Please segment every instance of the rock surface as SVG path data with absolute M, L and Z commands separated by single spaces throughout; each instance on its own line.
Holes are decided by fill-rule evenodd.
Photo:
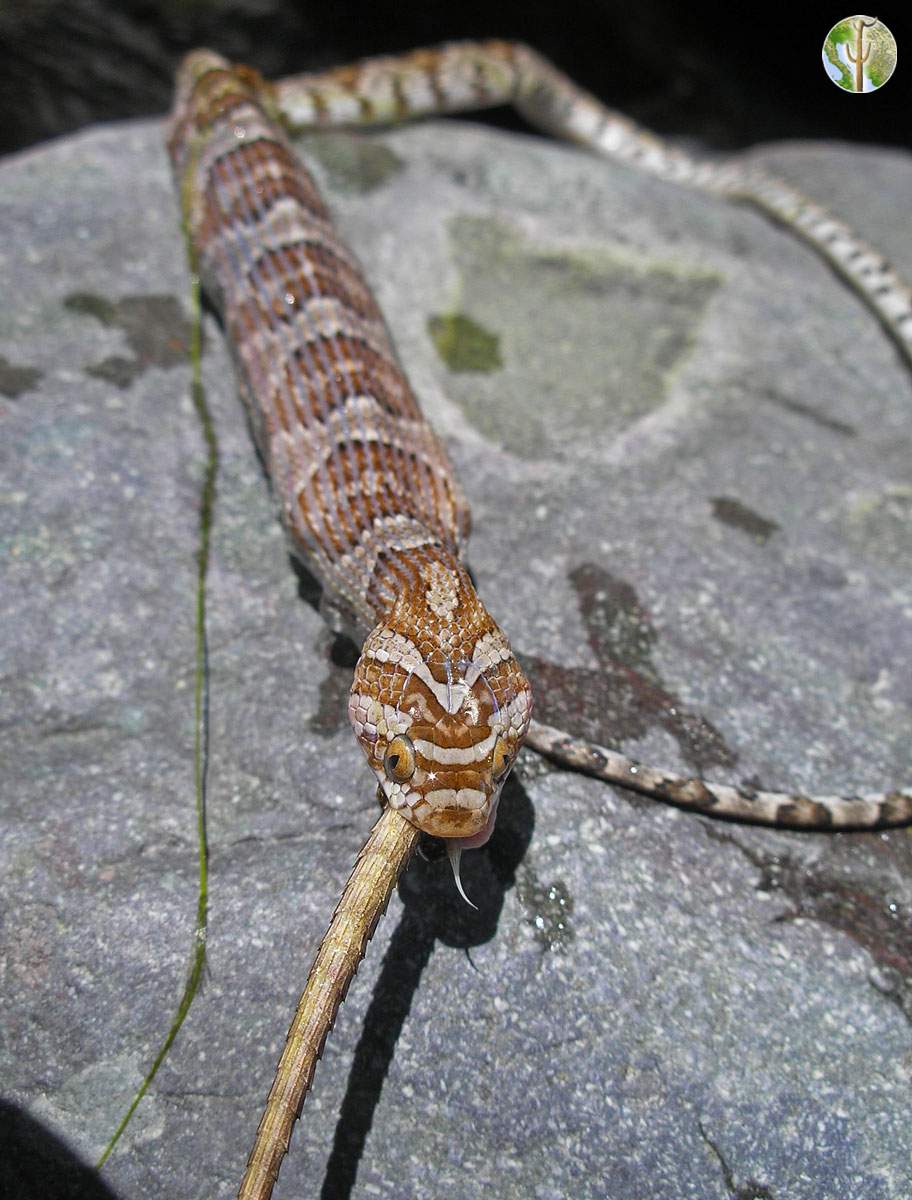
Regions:
M 537 680 L 541 716 L 650 760 L 779 788 L 872 789 L 912 778 L 911 378 L 880 326 L 811 251 L 752 212 L 664 186 L 566 147 L 447 122 L 369 137 L 329 136 L 308 141 L 342 228 L 366 265 L 419 396 L 449 445 L 474 508 L 471 562 L 482 592 Z M 336 1024 L 276 1196 L 661 1200 L 908 1200 L 912 1187 L 908 1094 L 912 1071 L 912 860 L 908 834 L 803 835 L 712 823 L 545 766 L 529 754 L 515 774 L 491 848 L 468 857 L 464 881 L 480 912 L 459 903 L 444 864 L 415 862 L 393 902 Z M 194 581 L 202 442 L 189 396 L 187 271 L 157 122 L 97 129 L 0 165 L 0 255 L 9 298 L 0 315 L 3 569 L 2 820 L 4 1179 L 14 1195 L 60 1195 L 106 1143 L 169 1028 L 189 960 L 196 882 L 192 747 Z M 350 658 L 301 597 L 234 391 L 225 343 L 209 319 L 203 372 L 221 449 L 209 598 L 211 911 L 207 984 L 102 1178 L 82 1173 L 79 1194 L 148 1200 L 233 1196 L 309 959 L 374 813 L 373 792 L 343 714 Z M 912 164 L 898 153 L 807 144 L 771 147 L 758 157 L 856 225 L 910 277 L 906 208 Z

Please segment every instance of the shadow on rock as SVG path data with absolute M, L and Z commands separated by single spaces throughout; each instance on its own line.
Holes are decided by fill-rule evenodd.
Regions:
M 405 910 L 389 944 L 354 1056 L 319 1200 L 346 1200 L 351 1194 L 379 1098 L 401 1033 L 422 975 L 437 942 L 466 950 L 489 941 L 495 935 L 506 892 L 514 885 L 516 872 L 532 836 L 535 816 L 528 795 L 514 778 L 505 786 L 495 831 L 486 848 L 463 856 L 462 879 L 467 894 L 478 907 L 475 911 L 458 898 L 444 850 L 436 840 L 429 840 L 400 881 L 399 892 Z
M 94 1168 L 81 1160 L 55 1132 L 12 1102 L 0 1099 L 0 1195 L 6 1200 L 117 1200 L 116 1193 L 111 1190 Z

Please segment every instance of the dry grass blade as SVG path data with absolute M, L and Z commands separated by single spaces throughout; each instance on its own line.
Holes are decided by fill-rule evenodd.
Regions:
M 288 1034 L 238 1194 L 240 1200 L 270 1200 L 282 1160 L 287 1151 L 293 1126 L 298 1118 L 328 1034 L 369 941 L 419 837 L 418 830 L 392 809 L 386 808 L 378 819 L 361 851 L 315 957 Z

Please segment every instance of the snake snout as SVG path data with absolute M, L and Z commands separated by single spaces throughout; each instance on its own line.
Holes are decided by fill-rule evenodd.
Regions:
M 424 799 L 427 806 L 421 805 L 415 816 L 420 828 L 430 835 L 448 839 L 472 839 L 487 827 L 490 810 L 490 801 L 483 791 L 477 789 L 463 788 L 458 790 L 452 789 L 439 789 L 426 793 Z

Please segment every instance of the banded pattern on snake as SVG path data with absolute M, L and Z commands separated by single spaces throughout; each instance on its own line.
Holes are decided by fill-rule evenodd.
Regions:
M 216 55 L 201 51 L 189 58 L 182 72 L 169 143 L 189 233 L 205 287 L 224 316 L 248 413 L 295 553 L 317 574 L 355 631 L 371 630 L 353 684 L 352 721 L 388 800 L 429 834 L 466 839 L 489 832 L 498 786 L 529 727 L 530 692 L 507 642 L 481 604 L 460 561 L 470 525 L 467 505 L 446 457 L 399 368 L 381 316 L 352 255 L 339 241 L 311 178 L 293 155 L 280 128 L 388 122 L 424 114 L 512 101 L 531 121 L 666 178 L 754 203 L 797 228 L 858 290 L 912 356 L 912 295 L 890 266 L 848 228 L 786 184 L 733 165 L 698 164 L 600 105 L 526 46 L 495 42 L 450 46 L 267 85 L 248 69 L 233 71 Z M 611 751 L 590 751 L 564 734 L 532 724 L 529 744 L 592 773 L 713 814 L 787 825 L 859 827 L 901 823 L 912 817 L 912 798 L 900 791 L 849 798 L 750 792 L 650 770 Z M 392 779 L 382 764 L 397 737 L 407 759 L 396 774 L 415 764 L 409 780 Z M 470 728 L 441 732 L 449 717 L 477 709 Z
M 428 425 L 398 365 L 380 312 L 350 253 L 336 237 L 315 186 L 261 106 L 254 85 L 205 52 L 192 59 L 185 70 L 171 142 L 176 175 L 183 182 L 187 225 L 204 285 L 223 313 L 250 419 L 293 548 L 342 607 L 349 626 L 369 631 L 355 674 L 349 709 L 352 724 L 388 802 L 426 833 L 454 839 L 457 848 L 484 844 L 493 826 L 499 792 L 529 725 L 531 690 L 503 634 L 478 599 L 460 558 L 469 523 L 467 507 L 440 443 Z
M 872 307 L 912 363 L 912 295 L 890 266 L 841 223 L 789 186 L 736 165 L 698 164 L 609 112 L 525 46 L 495 42 L 442 48 L 270 84 L 208 52 L 191 54 L 181 72 L 169 143 L 193 260 L 228 333 L 247 410 L 293 550 L 318 577 L 350 627 L 366 636 L 352 687 L 349 716 L 388 806 L 371 836 L 310 973 L 240 1194 L 268 1196 L 333 1016 L 415 837 L 413 827 L 448 839 L 457 880 L 460 849 L 484 844 L 493 827 L 500 790 L 523 742 L 591 773 L 704 812 L 798 827 L 878 827 L 912 820 L 912 792 L 899 790 L 858 797 L 813 797 L 751 791 L 668 775 L 545 727 L 530 726 L 531 692 L 506 638 L 479 600 L 461 560 L 469 525 L 467 506 L 446 457 L 399 368 L 380 313 L 355 261 L 336 235 L 311 178 L 294 157 L 281 128 L 386 122 L 510 101 L 534 123 L 665 178 L 756 204 L 810 241 Z M 354 924 L 362 931 L 353 946 L 346 933 Z

